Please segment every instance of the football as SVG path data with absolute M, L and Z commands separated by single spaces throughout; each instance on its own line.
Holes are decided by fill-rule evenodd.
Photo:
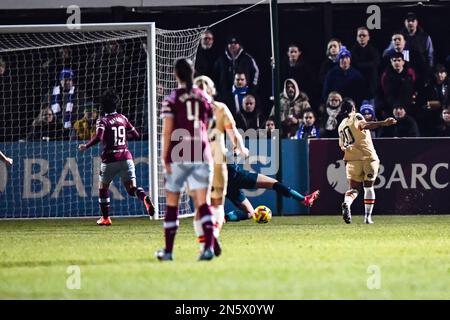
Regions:
M 253 219 L 258 223 L 267 223 L 271 220 L 272 216 L 272 214 L 271 209 L 266 206 L 262 205 L 261 205 L 256 208 L 254 213 L 253 215 Z

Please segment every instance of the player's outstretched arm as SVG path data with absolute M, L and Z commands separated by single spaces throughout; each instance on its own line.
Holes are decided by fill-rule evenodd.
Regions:
M 359 127 L 361 130 L 368 129 L 370 130 L 378 128 L 384 126 L 389 126 L 393 125 L 397 123 L 397 120 L 394 118 L 390 117 L 382 121 L 375 121 L 369 122 L 361 121 Z
M 233 144 L 233 147 L 238 151 L 238 155 L 241 154 L 246 158 L 249 154 L 249 150 L 245 146 L 242 136 L 235 125 L 233 124 L 226 128 L 227 135 L 228 135 Z
M 12 165 L 13 163 L 13 159 L 8 157 L 0 151 L 0 159 L 7 165 Z

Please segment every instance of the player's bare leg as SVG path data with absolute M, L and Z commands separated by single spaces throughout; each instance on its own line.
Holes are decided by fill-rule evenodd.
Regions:
M 311 207 L 316 199 L 319 197 L 319 190 L 317 190 L 312 193 L 308 195 L 303 195 L 287 186 L 272 178 L 258 173 L 257 180 L 257 188 L 272 189 L 283 196 L 288 198 L 292 198 L 291 197 L 308 207 Z
M 346 192 L 344 197 L 344 201 L 342 204 L 342 211 L 343 219 L 345 223 L 350 224 L 351 222 L 351 208 L 350 210 L 351 205 L 358 195 L 358 190 L 361 184 L 360 182 L 352 181 L 354 180 L 349 180 L 350 189 Z
M 219 240 L 220 231 L 222 227 L 225 220 L 224 215 L 224 208 L 223 204 L 224 202 L 223 198 L 219 199 L 211 198 L 211 210 L 214 218 L 213 231 L 214 239 L 214 243 L 213 247 L 215 256 L 220 256 L 222 251 L 221 244 Z M 194 230 L 196 234 L 198 241 L 200 244 L 200 250 L 203 251 L 204 249 L 205 237 L 200 215 L 199 211 L 196 210 L 193 222 Z M 199 207 L 196 202 L 196 199 L 192 193 L 191 195 L 194 205 L 195 209 Z
M 109 192 L 109 187 L 110 183 L 107 183 L 99 182 L 99 203 L 102 216 L 97 221 L 97 225 L 107 226 L 111 225 L 111 220 L 109 216 L 110 203 Z
M 173 250 L 174 242 L 178 227 L 179 223 L 178 218 L 178 205 L 179 201 L 180 193 L 175 192 L 171 192 L 166 190 L 166 212 L 164 220 L 165 244 L 165 248 L 158 250 L 155 254 L 158 260 L 162 261 L 173 260 L 172 254 Z
M 365 210 L 364 223 L 367 224 L 373 224 L 373 221 L 371 216 L 375 202 L 375 198 L 374 181 L 365 181 L 363 182 L 364 190 L 364 202 Z
M 155 213 L 155 208 L 151 200 L 150 196 L 146 194 L 146 193 L 142 187 L 138 187 L 136 186 L 136 182 L 135 178 L 130 180 L 123 183 L 126 189 L 128 194 L 133 197 L 137 197 L 143 202 L 148 213 L 150 217 L 153 217 Z

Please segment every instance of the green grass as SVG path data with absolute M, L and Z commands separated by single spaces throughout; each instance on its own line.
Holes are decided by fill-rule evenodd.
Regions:
M 0 299 L 296 299 L 450 299 L 450 216 L 375 216 L 375 225 L 363 225 L 360 217 L 354 217 L 353 225 L 345 225 L 339 216 L 301 216 L 297 217 L 274 217 L 268 225 L 259 225 L 251 221 L 225 224 L 222 234 L 223 255 L 210 262 L 197 262 L 198 248 L 190 219 L 183 219 L 176 240 L 175 261 L 161 263 L 154 258 L 154 251 L 163 246 L 162 222 L 140 218 L 130 219 L 113 219 L 112 227 L 97 227 L 94 219 L 60 220 L 0 221 Z M 72 291 L 66 287 L 69 265 L 78 265 L 81 271 L 81 289 Z M 370 268 L 379 268 L 381 275 L 380 289 L 368 289 L 367 284 L 374 276 Z

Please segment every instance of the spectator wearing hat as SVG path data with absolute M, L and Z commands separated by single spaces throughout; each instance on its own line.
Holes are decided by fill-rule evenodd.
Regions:
M 429 68 L 433 68 L 434 64 L 434 50 L 432 40 L 430 36 L 425 32 L 421 26 L 419 26 L 417 15 L 413 12 L 408 12 L 405 17 L 404 22 L 404 28 L 402 32 L 409 47 L 417 51 L 421 55 L 423 60 L 425 60 Z
M 330 92 L 335 91 L 339 93 L 343 96 L 352 98 L 356 102 L 360 104 L 363 99 L 366 95 L 366 86 L 365 81 L 360 72 L 351 66 L 351 54 L 344 45 L 339 54 L 339 64 L 329 71 L 326 77 L 323 90 L 323 100 L 326 101 Z
M 75 122 L 73 126 L 72 137 L 73 139 L 82 140 L 89 140 L 95 135 L 96 131 L 96 121 L 98 117 L 98 110 L 95 106 L 93 102 L 87 102 L 84 109 L 84 113 L 83 117 Z
M 75 92 L 76 88 L 74 84 L 74 78 L 75 76 L 73 70 L 68 68 L 61 69 L 59 76 L 59 84 L 54 87 L 53 90 L 51 100 L 51 108 L 55 116 L 57 121 L 61 121 L 59 118 L 61 118 L 65 129 L 71 129 L 71 124 L 72 114 L 76 97 Z
M 376 119 L 375 109 L 374 106 L 369 103 L 369 101 L 365 100 L 364 100 L 360 108 L 360 113 L 364 118 L 366 122 L 378 121 Z M 375 128 L 377 129 L 370 130 L 371 137 L 374 138 L 377 136 L 378 130 L 380 128 Z
M 405 62 L 403 54 L 400 52 L 393 51 L 390 55 L 391 64 L 384 71 L 381 77 L 381 86 L 383 94 L 383 106 L 381 109 L 386 113 L 390 114 L 390 112 L 393 108 L 395 104 L 400 104 L 407 109 L 410 109 L 412 105 L 414 92 L 414 85 L 416 77 L 413 69 L 405 66 Z
M 200 45 L 197 51 L 196 59 L 195 64 L 195 68 L 196 76 L 205 75 L 212 78 L 213 74 L 213 70 L 214 64 L 218 57 L 218 53 L 214 44 L 214 35 L 211 30 L 207 30 L 201 35 Z
M 304 110 L 311 108 L 308 97 L 305 92 L 300 91 L 296 81 L 290 78 L 284 81 L 283 91 L 280 95 L 280 113 L 281 125 L 282 133 L 281 131 L 282 138 L 290 137 L 290 136 L 294 135 L 297 130 L 299 125 L 302 121 L 303 115 Z M 270 116 L 275 117 L 275 107 L 273 107 L 271 111 Z
M 255 92 L 259 79 L 259 68 L 254 58 L 242 48 L 240 39 L 236 36 L 230 36 L 228 39 L 226 48 L 223 55 L 218 58 L 214 65 L 213 74 L 213 80 L 218 91 L 218 95 L 217 99 L 222 102 L 226 102 L 226 98 L 232 87 L 234 80 L 234 76 L 237 71 L 245 73 L 247 77 L 250 92 Z
M 358 28 L 357 31 L 356 42 L 351 49 L 352 61 L 352 66 L 359 70 L 366 81 L 368 87 L 366 99 L 373 100 L 378 87 L 378 70 L 380 62 L 380 55 L 378 51 L 370 42 L 370 36 L 369 29 L 364 26 Z
M 393 109 L 392 113 L 397 121 L 396 125 L 391 126 L 387 127 L 380 127 L 380 137 L 419 137 L 420 135 L 417 123 L 414 118 L 407 114 L 406 108 L 401 104 L 396 104 Z

